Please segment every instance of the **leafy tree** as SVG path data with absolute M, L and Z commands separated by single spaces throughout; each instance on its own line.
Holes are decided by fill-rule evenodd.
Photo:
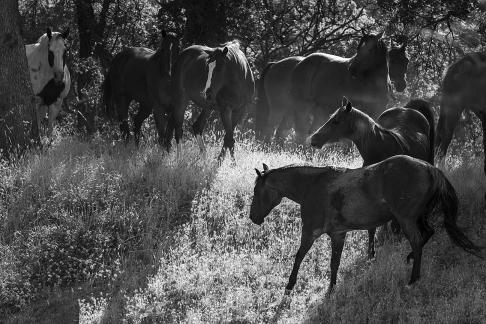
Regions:
M 33 143 L 39 142 L 39 137 L 36 119 L 36 102 L 32 89 L 28 70 L 24 44 L 20 31 L 20 18 L 17 0 L 2 0 L 0 14 L 0 154 L 6 157 L 10 157 L 12 152 L 21 153 Z

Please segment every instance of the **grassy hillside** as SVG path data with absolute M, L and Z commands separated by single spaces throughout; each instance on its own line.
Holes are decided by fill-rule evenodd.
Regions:
M 47 152 L 30 154 L 13 165 L 0 165 L 0 243 L 0 317 L 11 323 L 66 322 L 78 319 L 84 323 L 116 323 L 227 322 L 253 323 L 268 322 L 459 322 L 481 322 L 486 316 L 486 263 L 453 246 L 442 227 L 442 214 L 432 216 L 436 233 L 424 250 L 421 281 L 409 291 L 404 288 L 412 269 L 404 261 L 409 249 L 408 242 L 399 237 L 390 238 L 377 249 L 377 260 L 371 263 L 366 260 L 366 231 L 348 233 L 335 292 L 328 300 L 324 298 L 329 276 L 330 242 L 325 235 L 317 241 L 303 262 L 288 308 L 278 308 L 299 243 L 301 222 L 297 205 L 287 200 L 274 210 L 261 227 L 255 225 L 247 218 L 255 176 L 254 168 L 265 162 L 272 168 L 294 163 L 328 164 L 357 167 L 362 163 L 355 153 L 348 158 L 332 149 L 315 154 L 298 151 L 275 151 L 260 147 L 252 139 L 239 137 L 237 148 L 237 165 L 233 166 L 227 161 L 218 167 L 214 159 L 220 148 L 220 142 L 211 143 L 207 160 L 201 161 L 194 141 L 185 142 L 182 160 L 150 144 L 139 149 L 99 138 L 87 143 L 68 137 L 59 138 Z M 453 168 L 448 174 L 461 198 L 460 225 L 475 242 L 486 246 L 486 233 L 483 196 L 486 191 L 481 159 L 453 159 L 448 162 Z

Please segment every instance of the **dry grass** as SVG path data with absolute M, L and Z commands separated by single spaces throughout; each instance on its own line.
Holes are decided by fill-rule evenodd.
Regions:
M 179 160 L 150 145 L 138 149 L 97 139 L 89 144 L 65 137 L 45 154 L 32 154 L 16 164 L 0 168 L 0 193 L 4 199 L 0 204 L 1 236 L 0 287 L 4 289 L 2 305 L 11 311 L 22 307 L 24 316 L 12 316 L 11 322 L 38 319 L 40 314 L 34 308 L 36 297 L 57 298 L 72 287 L 81 290 L 70 297 L 80 301 L 75 310 L 83 323 L 110 322 L 232 322 L 249 323 L 272 322 L 292 323 L 301 321 L 320 322 L 479 322 L 486 317 L 486 264 L 453 246 L 441 227 L 442 216 L 435 216 L 436 233 L 425 249 L 421 281 L 411 290 L 404 289 L 411 268 L 403 261 L 409 249 L 406 240 L 394 239 L 378 248 L 376 262 L 366 262 L 366 232 L 359 231 L 348 234 L 335 293 L 328 299 L 324 299 L 329 273 L 329 240 L 324 236 L 316 242 L 304 260 L 289 307 L 280 311 L 275 306 L 280 301 L 298 246 L 301 225 L 297 205 L 287 200 L 275 209 L 262 226 L 256 226 L 247 218 L 255 177 L 254 168 L 260 168 L 263 161 L 273 168 L 293 163 L 329 164 L 356 167 L 361 163 L 355 154 L 350 159 L 332 149 L 314 155 L 299 150 L 280 152 L 261 148 L 252 139 L 240 138 L 237 148 L 237 167 L 227 161 L 219 168 L 213 159 L 219 151 L 220 143 L 210 144 L 208 161 L 201 161 L 193 141 L 185 143 L 183 159 Z M 453 160 L 455 167 L 449 174 L 461 198 L 460 224 L 474 241 L 485 245 L 484 193 L 486 189 L 481 162 Z M 36 260 L 47 266 L 53 262 L 60 266 L 51 270 L 62 278 L 49 281 L 47 276 L 40 279 L 28 271 L 19 271 L 27 260 Z M 88 270 L 81 262 L 68 264 L 88 273 L 62 280 L 67 273 L 57 270 L 73 255 L 103 264 Z M 73 251 L 54 255 L 54 260 L 39 258 L 28 253 L 25 258 L 18 258 L 19 249 L 30 247 L 42 255 L 81 242 Z M 93 242 L 81 241 L 58 233 L 67 231 L 94 236 Z M 19 284 L 26 281 L 35 283 L 27 288 Z M 83 248 L 90 250 L 84 254 L 79 252 Z

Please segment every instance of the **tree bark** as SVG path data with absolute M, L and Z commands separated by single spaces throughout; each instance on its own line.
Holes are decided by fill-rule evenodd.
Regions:
M 0 155 L 9 158 L 14 154 L 16 155 L 20 154 L 27 148 L 32 145 L 40 142 L 36 119 L 36 98 L 33 93 L 29 73 L 24 43 L 20 31 L 20 16 L 18 6 L 18 0 L 0 0 L 0 45 Z

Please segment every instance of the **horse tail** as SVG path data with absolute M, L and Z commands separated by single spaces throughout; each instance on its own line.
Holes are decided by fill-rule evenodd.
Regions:
M 115 117 L 115 112 L 112 95 L 112 92 L 111 75 L 109 71 L 105 76 L 105 78 L 102 85 L 103 95 L 102 101 L 105 108 L 105 115 L 109 118 L 111 119 Z
M 427 119 L 429 126 L 429 157 L 427 161 L 434 166 L 434 155 L 435 149 L 434 151 L 435 135 L 435 126 L 434 113 L 431 105 L 428 101 L 421 99 L 411 99 L 404 107 L 415 110 L 419 112 Z
M 269 106 L 268 101 L 265 90 L 265 77 L 270 68 L 276 63 L 274 62 L 269 62 L 263 70 L 261 74 L 260 80 L 258 81 L 257 90 L 257 101 L 255 117 L 256 119 L 256 128 L 257 136 L 262 137 L 264 132 L 264 130 L 268 123 L 269 113 Z
M 457 226 L 457 217 L 459 201 L 455 189 L 440 169 L 434 167 L 430 167 L 430 172 L 432 180 L 435 185 L 434 194 L 430 206 L 440 203 L 444 214 L 444 225 L 447 233 L 455 245 L 459 246 L 467 252 L 476 256 L 482 258 L 481 252 L 482 248 L 474 244 Z

